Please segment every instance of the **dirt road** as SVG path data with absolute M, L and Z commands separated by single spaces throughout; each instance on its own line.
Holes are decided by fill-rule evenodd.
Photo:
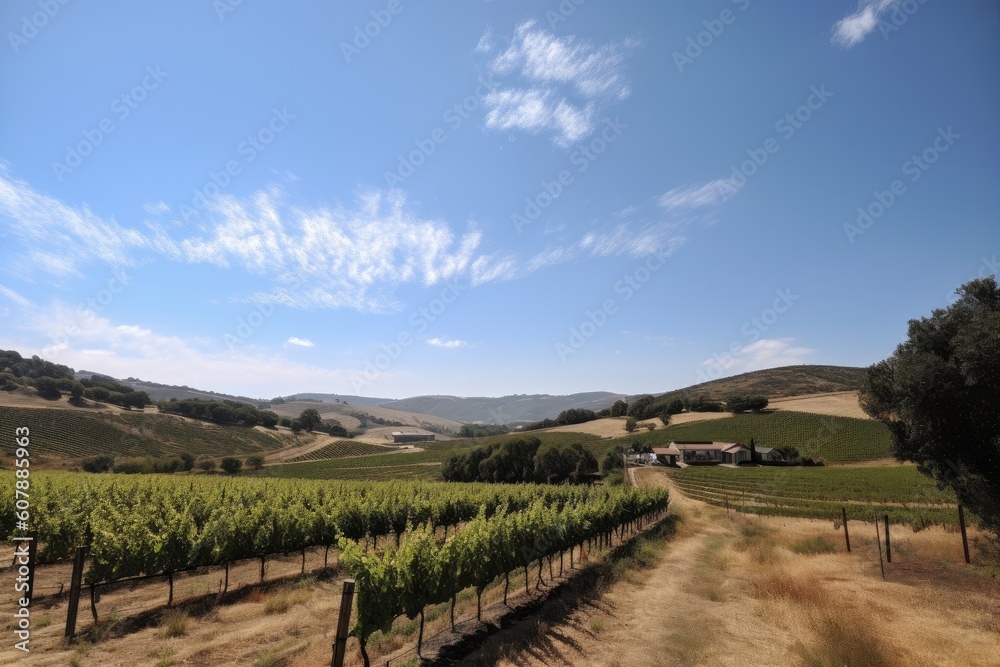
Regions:
M 763 666 L 784 665 L 997 665 L 996 648 L 1000 643 L 1000 585 L 962 568 L 965 564 L 941 565 L 940 549 L 955 540 L 942 531 L 903 535 L 894 546 L 897 562 L 888 581 L 881 581 L 874 535 L 864 537 L 862 523 L 851 533 L 855 553 L 847 554 L 840 548 L 842 537 L 826 522 L 773 518 L 727 517 L 726 512 L 686 498 L 672 489 L 672 508 L 682 516 L 679 528 L 648 570 L 630 572 L 601 595 L 597 602 L 562 617 L 541 614 L 495 636 L 461 664 L 518 666 L 585 665 L 620 667 L 679 665 Z M 670 485 L 662 470 L 637 469 L 640 484 Z M 831 553 L 804 554 L 812 543 Z M 924 565 L 938 569 L 927 577 Z

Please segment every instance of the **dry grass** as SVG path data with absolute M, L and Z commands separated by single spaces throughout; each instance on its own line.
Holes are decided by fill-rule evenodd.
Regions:
M 172 609 L 163 614 L 160 625 L 163 636 L 168 638 L 182 636 L 186 633 L 189 619 L 188 615 L 185 611 L 177 609 Z
M 793 540 L 789 547 L 794 553 L 806 555 L 812 555 L 834 553 L 841 549 L 839 543 L 827 537 L 816 535 L 804 536 Z
M 829 602 L 828 597 L 820 582 L 812 578 L 807 579 L 789 575 L 785 573 L 772 571 L 753 578 L 748 589 L 751 596 L 764 600 L 775 601 L 786 601 L 803 606 L 817 606 Z
M 305 604 L 311 599 L 312 593 L 308 588 L 302 587 L 292 587 L 290 588 L 284 588 L 276 592 L 269 594 L 264 600 L 264 610 L 265 614 L 283 614 L 296 605 Z
M 808 645 L 800 645 L 798 649 L 808 665 L 818 667 L 910 667 L 913 663 L 903 658 L 899 647 L 893 646 L 890 639 L 881 632 L 878 618 L 866 610 L 854 610 L 845 614 L 843 609 L 834 607 L 816 611 L 808 616 L 808 622 L 815 637 Z
M 776 399 L 769 402 L 769 408 L 790 411 L 806 412 L 826 415 L 867 419 L 871 418 L 860 408 L 857 391 L 849 391 L 821 394 L 816 394 Z
M 747 553 L 753 562 L 759 565 L 768 565 L 780 562 L 782 557 L 777 549 L 775 531 L 768 525 L 757 519 L 738 517 L 737 522 L 739 534 L 733 545 L 736 550 Z

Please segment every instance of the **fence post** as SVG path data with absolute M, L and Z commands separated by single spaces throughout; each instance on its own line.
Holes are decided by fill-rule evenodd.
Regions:
M 344 662 L 346 650 L 346 645 L 348 637 L 355 583 L 355 579 L 345 579 L 344 582 L 339 616 L 338 625 L 333 646 L 333 654 L 331 663 L 331 667 L 342 667 Z
M 873 510 L 873 516 L 879 555 L 881 572 L 883 580 L 885 579 L 885 572 L 882 549 L 879 533 L 879 524 L 876 510 Z
M 964 510 L 962 504 L 958 504 L 958 509 L 961 533 L 962 537 L 965 561 L 967 564 L 971 564 L 964 514 Z
M 74 636 L 76 627 L 78 608 L 80 598 L 82 582 L 84 562 L 87 554 L 87 547 L 77 547 L 75 555 L 72 574 L 66 627 L 64 636 L 68 638 Z
M 886 548 L 886 559 L 887 563 L 891 564 L 892 560 L 891 553 L 891 545 L 889 527 L 889 518 L 887 513 L 884 516 L 885 544 Z
M 848 527 L 846 512 L 846 508 L 842 506 L 842 521 L 844 528 L 845 537 L 847 552 L 851 553 L 851 548 Z

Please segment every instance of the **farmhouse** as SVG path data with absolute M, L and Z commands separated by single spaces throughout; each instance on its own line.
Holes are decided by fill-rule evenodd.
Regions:
M 661 463 L 668 465 L 676 465 L 679 461 L 685 464 L 717 464 L 721 463 L 734 464 L 752 461 L 750 447 L 741 443 L 725 442 L 682 442 L 671 442 L 667 448 L 653 448 L 653 453 Z M 780 452 L 772 448 L 755 446 L 759 461 L 779 461 L 783 460 Z
M 398 444 L 401 443 L 424 442 L 431 442 L 435 440 L 435 436 L 432 432 L 418 430 L 404 432 L 396 431 L 392 432 L 393 442 Z

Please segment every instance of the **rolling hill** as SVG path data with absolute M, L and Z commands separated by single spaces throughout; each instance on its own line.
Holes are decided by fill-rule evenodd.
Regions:
M 702 396 L 721 401 L 734 394 L 759 394 L 774 399 L 815 394 L 859 390 L 861 386 L 866 369 L 858 367 L 811 365 L 796 365 L 749 372 L 670 391 L 658 396 L 655 404 L 665 404 L 677 398 L 694 398 Z
M 384 407 L 362 406 L 351 404 L 307 401 L 288 401 L 281 404 L 272 404 L 269 409 L 282 416 L 297 417 L 304 410 L 312 408 L 317 410 L 324 419 L 336 419 L 347 429 L 354 430 L 360 427 L 359 416 L 366 415 L 391 422 L 398 422 L 407 426 L 420 427 L 438 431 L 456 431 L 463 425 L 456 421 L 437 416 L 393 409 Z M 372 421 L 369 426 L 376 425 Z
M 409 412 L 434 415 L 459 422 L 470 423 L 514 424 L 538 421 L 547 417 L 554 417 L 564 410 L 575 408 L 598 410 L 608 407 L 619 399 L 626 399 L 625 395 L 606 392 L 588 392 L 568 395 L 526 394 L 497 397 L 460 397 L 444 395 L 420 396 L 384 403 L 382 407 Z

